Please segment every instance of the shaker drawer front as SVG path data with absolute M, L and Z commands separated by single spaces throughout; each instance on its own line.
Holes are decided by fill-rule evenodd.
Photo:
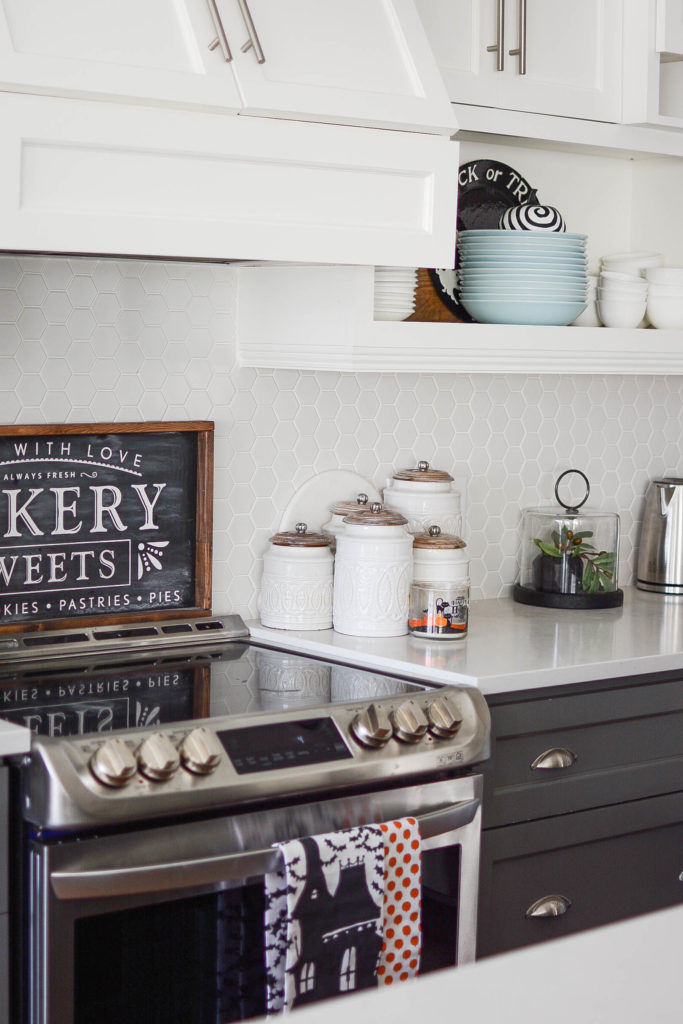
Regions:
M 668 682 L 502 706 L 492 708 L 494 744 L 484 803 L 484 827 L 491 827 L 676 791 L 683 785 L 683 680 Z
M 678 794 L 570 816 L 566 818 L 489 830 L 483 834 L 477 956 L 485 956 L 561 936 L 683 902 L 683 793 Z

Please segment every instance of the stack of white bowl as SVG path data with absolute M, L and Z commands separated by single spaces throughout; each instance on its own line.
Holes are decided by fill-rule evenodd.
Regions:
M 655 251 L 627 251 L 601 256 L 601 271 L 598 284 L 598 314 L 605 327 L 648 327 L 648 320 L 646 315 L 648 288 L 646 274 L 649 269 L 661 266 L 664 259 L 663 254 Z
M 379 266 L 374 269 L 374 319 L 394 321 L 404 320 L 414 312 L 415 306 L 415 294 L 417 282 L 417 268 Z
M 597 291 L 597 309 L 600 320 L 605 327 L 634 328 L 642 325 L 647 308 L 648 282 L 638 274 L 628 273 L 603 269 L 599 276 Z
M 554 231 L 492 229 L 488 230 L 467 230 L 458 232 L 459 284 L 459 300 L 473 319 L 481 323 L 559 325 L 568 325 L 578 317 L 587 304 L 587 282 L 586 236 Z
M 647 319 L 653 327 L 664 329 L 683 329 L 683 267 L 669 267 L 660 266 L 647 268 L 644 273 L 648 286 L 647 309 Z

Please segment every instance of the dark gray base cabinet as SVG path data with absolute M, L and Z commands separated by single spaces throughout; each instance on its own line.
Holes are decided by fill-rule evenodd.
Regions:
M 484 770 L 485 778 L 477 955 L 483 957 L 601 925 L 683 902 L 683 680 L 674 677 L 654 676 L 546 690 L 490 697 L 493 732 L 492 758 Z M 532 767 L 539 760 L 557 767 Z

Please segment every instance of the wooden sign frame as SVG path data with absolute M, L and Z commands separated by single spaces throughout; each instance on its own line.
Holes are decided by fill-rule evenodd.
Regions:
M 214 424 L 210 421 L 159 422 L 0 426 L 0 634 L 207 615 L 212 611 L 213 457 Z

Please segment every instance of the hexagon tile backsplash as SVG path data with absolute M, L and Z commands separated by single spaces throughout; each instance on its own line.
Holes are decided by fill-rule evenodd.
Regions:
M 521 510 L 530 505 L 554 503 L 554 481 L 559 472 L 573 466 L 586 472 L 592 483 L 591 505 L 621 514 L 620 583 L 631 583 L 642 503 L 649 478 L 662 474 L 683 475 L 683 377 L 361 374 L 258 371 L 235 366 L 236 269 L 216 264 L 0 256 L 0 415 L 4 423 L 87 422 L 187 419 L 214 419 L 216 428 L 214 609 L 256 616 L 263 552 L 293 494 L 317 473 L 340 468 L 357 472 L 381 488 L 390 472 L 424 459 L 467 480 L 464 535 L 469 545 L 473 597 L 505 596 L 515 579 Z

